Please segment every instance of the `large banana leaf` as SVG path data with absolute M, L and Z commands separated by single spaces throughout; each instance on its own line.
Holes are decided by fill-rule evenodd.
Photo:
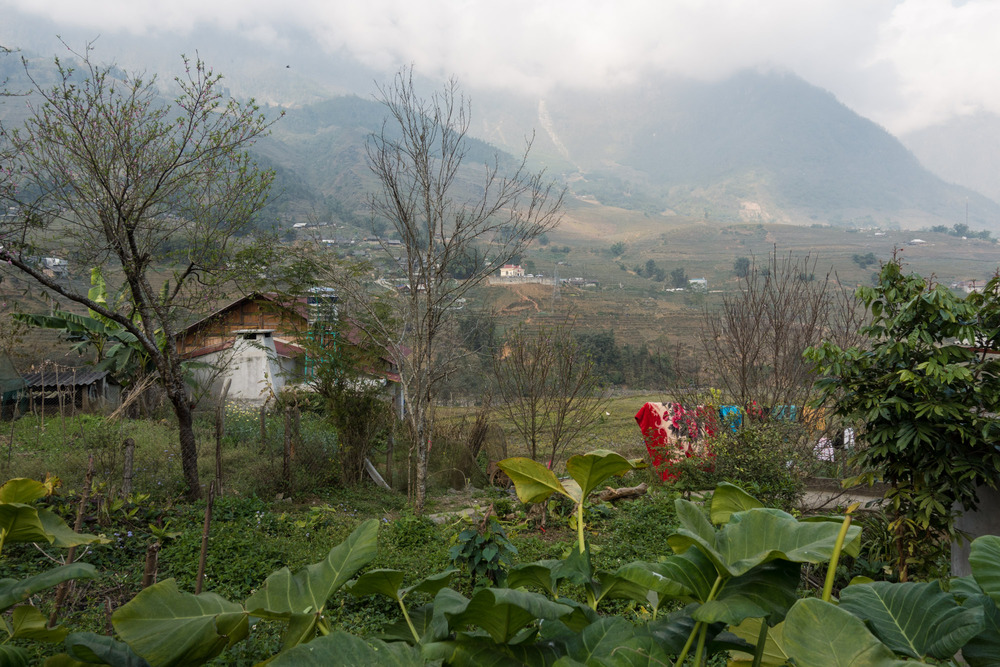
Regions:
M 17 604 L 26 601 L 31 595 L 50 588 L 68 580 L 75 579 L 95 578 L 98 572 L 92 565 L 84 563 L 71 563 L 71 564 L 59 566 L 36 575 L 19 580 L 9 579 L 0 579 L 0 611 L 4 611 Z
M 800 522 L 789 515 L 771 512 L 765 509 L 753 509 L 731 515 L 731 521 L 716 532 L 713 539 L 708 539 L 704 531 L 696 532 L 683 528 L 669 537 L 668 544 L 679 554 L 693 546 L 703 552 L 713 563 L 721 575 L 733 577 L 742 575 L 759 565 L 778 558 L 799 563 L 819 563 L 828 561 L 833 554 L 840 526 L 831 522 Z M 860 533 L 859 526 L 848 528 L 847 541 L 854 541 Z
M 968 641 L 985 629 L 981 611 L 959 607 L 952 595 L 942 592 L 937 581 L 928 583 L 907 582 L 903 583 L 876 582 L 869 584 L 849 586 L 841 592 L 840 607 L 867 622 L 876 636 L 894 652 L 916 658 L 932 657 L 941 660 L 949 659 Z
M 1000 537 L 990 535 L 977 538 L 971 543 L 969 560 L 973 576 L 983 591 L 992 598 L 995 603 L 1000 604 Z
M 248 615 L 240 605 L 228 601 L 212 593 L 196 595 L 179 592 L 175 580 L 167 579 L 145 589 L 112 615 L 112 623 L 117 633 L 135 652 L 155 667 L 178 667 L 203 664 L 248 635 Z
M 290 631 L 298 629 L 305 640 L 310 638 L 330 596 L 376 556 L 378 521 L 373 519 L 364 522 L 342 543 L 332 548 L 324 560 L 307 566 L 293 575 L 287 567 L 269 575 L 263 585 L 245 603 L 246 609 L 254 616 L 277 619 L 289 619 Z
M 785 620 L 783 636 L 788 654 L 799 667 L 910 667 L 924 663 L 900 660 L 866 628 L 864 623 L 849 612 L 817 598 L 801 599 L 793 605 Z
M 300 645 L 280 653 L 267 663 L 269 667 L 326 667 L 330 665 L 377 665 L 389 667 L 418 667 L 425 664 L 419 649 L 400 642 L 387 643 L 377 640 L 366 640 L 338 630 L 326 636 L 318 638 L 306 644 Z

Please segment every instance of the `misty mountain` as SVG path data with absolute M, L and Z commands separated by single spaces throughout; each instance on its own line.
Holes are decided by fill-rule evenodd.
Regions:
M 678 79 L 651 81 L 638 88 L 608 93 L 561 92 L 536 103 L 537 148 L 553 165 L 576 171 L 573 189 L 608 204 L 657 212 L 664 209 L 687 215 L 725 219 L 769 219 L 796 222 L 875 222 L 909 227 L 964 222 L 968 200 L 972 227 L 1000 229 L 1000 206 L 977 192 L 946 183 L 923 167 L 913 154 L 888 132 L 839 103 L 834 96 L 791 75 L 748 71 L 717 84 Z M 487 115 L 483 125 L 490 138 L 504 144 L 510 133 L 498 131 L 525 117 L 529 102 L 516 106 L 509 101 L 493 108 L 507 109 L 507 115 L 479 107 L 475 112 Z
M 1000 203 L 1000 120 L 1000 116 L 990 113 L 980 112 L 906 134 L 900 140 L 933 172 L 945 180 L 976 190 Z
M 540 100 L 472 90 L 473 124 L 470 133 L 485 140 L 473 142 L 466 173 L 470 188 L 475 182 L 475 167 L 487 159 L 494 145 L 518 155 L 534 131 L 533 159 L 568 184 L 571 193 L 587 201 L 654 214 L 675 214 L 724 221 L 770 221 L 915 227 L 965 222 L 967 201 L 970 227 L 1000 230 L 1000 205 L 972 189 L 950 184 L 928 171 L 902 143 L 879 126 L 849 110 L 831 94 L 788 74 L 745 72 L 720 83 L 702 83 L 679 79 L 650 81 L 638 88 L 599 93 L 560 91 Z M 375 186 L 365 164 L 364 139 L 381 126 L 384 107 L 364 97 L 343 96 L 289 110 L 261 150 L 321 196 L 360 209 L 364 190 Z

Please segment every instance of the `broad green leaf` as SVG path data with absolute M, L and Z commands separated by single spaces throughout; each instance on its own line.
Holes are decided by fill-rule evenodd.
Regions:
M 542 502 L 555 492 L 571 497 L 554 473 L 542 464 L 530 459 L 522 457 L 514 457 L 500 461 L 497 465 L 508 475 L 515 485 L 516 492 L 521 502 L 532 503 Z
M 413 593 L 424 593 L 433 596 L 437 594 L 440 590 L 448 585 L 452 576 L 459 571 L 455 568 L 448 568 L 445 571 L 428 576 L 417 583 L 406 588 L 403 592 L 404 596 Z
M 21 580 L 7 579 L 0 580 L 0 611 L 4 611 L 15 605 L 25 601 L 33 594 L 48 589 L 68 580 L 77 579 L 93 578 L 97 576 L 97 571 L 93 566 L 85 563 L 73 563 L 61 566 Z
M 849 612 L 817 598 L 810 598 L 797 601 L 786 617 L 784 628 L 785 649 L 799 667 L 909 667 L 923 663 L 900 660 L 866 628 L 864 623 Z
M 41 613 L 36 607 L 29 605 L 23 605 L 14 608 L 11 620 L 12 638 L 28 639 L 36 641 L 49 642 L 62 642 L 70 631 L 61 625 L 50 629 L 48 625 L 48 618 Z
M 696 622 L 691 615 L 698 605 L 692 604 L 681 610 L 675 611 L 647 623 L 646 631 L 655 638 L 662 648 L 667 652 L 675 655 L 680 653 L 695 626 Z M 712 623 L 707 628 L 707 639 L 706 646 L 712 652 L 737 650 L 752 651 L 752 646 L 735 635 L 724 631 L 726 626 L 722 623 Z
M 269 575 L 261 588 L 248 598 L 245 604 L 246 608 L 252 615 L 267 618 L 288 618 L 294 615 L 311 615 L 315 618 L 322 612 L 329 597 L 376 556 L 378 521 L 373 519 L 364 522 L 342 543 L 332 548 L 324 560 L 307 566 L 293 575 L 287 567 Z
M 741 576 L 730 579 L 725 583 L 711 602 L 707 602 L 693 612 L 692 616 L 697 620 L 711 623 L 723 622 L 729 625 L 738 625 L 748 618 L 767 618 L 770 624 L 779 623 L 797 599 L 796 590 L 800 580 L 800 565 L 778 559 L 762 565 Z
M 175 580 L 167 579 L 145 589 L 112 615 L 112 623 L 119 636 L 139 655 L 156 667 L 195 665 L 202 664 L 248 635 L 248 615 L 240 605 L 228 601 L 212 593 L 196 595 L 179 592 Z
M 625 458 L 613 451 L 600 449 L 583 454 L 570 457 L 566 465 L 568 474 L 577 482 L 581 489 L 581 497 L 586 498 L 592 491 L 609 478 L 632 469 L 633 465 Z
M 383 627 L 377 638 L 386 641 L 403 641 L 409 643 L 413 643 L 413 634 L 403 617 Z M 425 604 L 407 611 L 419 637 L 423 637 L 430 630 L 433 613 L 433 604 Z
M 420 667 L 425 664 L 419 649 L 400 642 L 387 643 L 377 640 L 365 640 L 336 629 L 328 635 L 279 653 L 267 663 L 269 667 L 327 667 L 331 665 L 377 665 L 391 667 Z
M 426 645 L 444 640 L 450 633 L 449 618 L 459 614 L 467 609 L 470 601 L 458 592 L 446 587 L 440 590 L 435 596 L 431 606 L 431 613 L 430 622 L 426 624 L 426 631 L 421 636 L 421 645 Z
M 46 509 L 38 509 L 38 517 L 43 529 L 51 538 L 51 544 L 56 547 L 65 548 L 96 543 L 106 544 L 111 541 L 106 538 L 90 534 L 76 533 L 57 515 Z
M 668 578 L 660 572 L 663 563 L 646 563 L 637 561 L 625 565 L 616 570 L 615 576 L 632 582 L 658 595 L 658 603 L 654 606 L 659 607 L 663 600 L 693 595 L 692 591 L 682 584 L 673 579 Z
M 668 543 L 676 552 L 681 553 L 694 546 L 703 552 L 715 565 L 719 573 L 728 576 L 739 576 L 759 565 L 777 558 L 799 563 L 805 562 L 816 563 L 827 562 L 833 553 L 840 528 L 837 524 L 822 522 L 818 523 L 800 522 L 787 515 L 781 516 L 762 509 L 755 509 L 733 515 L 730 522 L 717 531 L 714 542 L 684 528 L 668 537 Z M 853 526 L 848 530 L 847 541 L 855 540 L 860 532 L 860 527 Z
M 599 574 L 600 584 L 599 590 L 596 595 L 597 602 L 607 599 L 626 599 L 633 600 L 641 604 L 647 602 L 647 597 L 648 588 L 629 579 L 609 573 L 603 573 Z
M 612 650 L 608 662 L 616 667 L 672 667 L 674 663 L 674 657 L 667 653 L 653 637 L 648 635 L 642 635 L 631 638 Z
M 761 667 L 783 667 L 788 663 L 789 657 L 784 646 L 784 622 L 768 629 Z M 731 632 L 754 646 L 758 642 L 761 624 L 764 620 L 757 618 L 748 618 L 740 624 L 730 628 Z M 735 651 L 731 656 L 729 667 L 751 667 L 753 660 L 753 654 L 740 651 Z
M 127 644 L 109 637 L 89 632 L 77 632 L 66 636 L 65 643 L 67 653 L 48 660 L 45 667 L 75 667 L 79 665 L 96 664 L 105 664 L 114 667 L 149 667 L 149 663 L 132 651 Z
M 487 631 L 495 642 L 506 642 L 526 625 L 539 619 L 554 620 L 572 613 L 572 607 L 551 601 L 541 594 L 520 590 L 487 588 L 479 590 L 459 613 L 447 614 L 450 628 L 461 631 L 467 626 L 475 626 Z
M 979 611 L 982 615 L 983 631 L 968 641 L 962 648 L 962 655 L 965 661 L 972 667 L 993 667 L 1000 664 L 1000 611 L 992 600 L 986 595 L 981 593 L 969 598 L 964 605 L 967 609 Z
M 980 537 L 971 542 L 969 561 L 973 576 L 983 591 L 992 598 L 994 602 L 1000 604 L 1000 537 L 989 535 Z
M 840 598 L 840 608 L 848 611 L 868 623 L 874 634 L 894 652 L 916 658 L 933 657 L 940 660 L 951 658 L 967 641 L 981 632 L 983 627 L 982 613 L 960 607 L 952 595 L 942 592 L 937 582 L 925 583 L 908 582 L 902 583 L 875 582 L 871 584 L 849 586 L 842 591 Z
M 533 587 L 541 589 L 550 595 L 555 595 L 557 580 L 554 575 L 555 568 L 560 565 L 563 561 L 552 559 L 517 565 L 510 569 L 507 576 L 507 587 L 512 588 L 518 588 Z
M 609 660 L 614 649 L 636 636 L 636 628 L 623 618 L 611 616 L 603 618 L 585 628 L 574 641 L 567 645 L 567 654 L 573 659 L 585 664 L 594 664 L 600 660 Z
M 3 536 L 4 544 L 29 542 L 50 543 L 54 537 L 47 532 L 41 522 L 38 509 L 31 505 L 16 503 L 5 503 L 0 505 L 0 532 Z
M 376 594 L 382 595 L 398 601 L 402 598 L 401 590 L 404 574 L 401 570 L 377 569 L 367 572 L 356 580 L 347 584 L 346 591 L 354 596 L 361 597 Z
M 716 529 L 705 514 L 701 507 L 690 501 L 683 499 L 677 499 L 675 502 L 675 510 L 682 527 L 686 530 L 696 535 L 707 543 L 714 543 L 716 533 Z
M 14 478 L 0 486 L 0 503 L 30 504 L 48 495 L 49 489 L 44 483 L 28 478 Z
M 577 585 L 592 586 L 594 578 L 590 555 L 590 548 L 588 545 L 583 552 L 573 548 L 568 555 L 553 568 L 553 576 L 557 582 L 565 580 Z
M 31 667 L 31 660 L 27 651 L 22 648 L 13 646 L 6 644 L 0 645 L 0 665 L 7 667 Z
M 446 660 L 446 664 L 459 666 L 482 667 L 520 667 L 530 664 L 547 664 L 543 662 L 530 663 L 512 656 L 505 650 L 509 646 L 500 646 L 490 640 L 475 638 L 463 638 L 463 640 L 455 642 L 453 651 Z
M 710 515 L 712 524 L 721 525 L 727 523 L 733 513 L 739 512 L 751 509 L 765 507 L 762 503 L 739 487 L 726 482 L 721 482 L 716 487 L 712 497 Z

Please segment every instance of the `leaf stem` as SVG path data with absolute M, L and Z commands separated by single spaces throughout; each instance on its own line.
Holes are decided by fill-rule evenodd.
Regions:
M 694 659 L 694 663 L 695 667 L 701 667 L 703 659 L 708 625 L 707 623 L 702 623 L 699 635 L 698 643 Z
M 401 609 L 404 618 L 414 638 L 416 644 L 420 644 L 420 637 L 415 628 L 405 606 L 402 598 L 397 598 L 397 601 Z
M 761 667 L 764 652 L 768 634 L 768 625 L 765 617 L 761 619 L 761 629 L 760 629 L 755 650 L 753 662 L 751 667 Z
M 675 667 L 682 667 L 683 664 L 690 650 L 690 648 L 693 643 L 695 637 L 699 632 L 703 623 L 701 622 L 696 622 L 684 646 L 675 663 Z
M 580 554 L 583 554 L 585 550 L 584 523 L 583 500 L 582 498 L 577 506 L 577 523 L 579 547 Z
M 825 581 L 822 595 L 822 599 L 827 602 L 831 602 L 833 585 L 836 573 L 836 569 L 840 554 L 843 548 L 847 533 L 852 520 L 851 513 L 858 507 L 858 503 L 854 503 L 848 508 L 834 547 L 833 553 L 829 562 L 827 575 Z

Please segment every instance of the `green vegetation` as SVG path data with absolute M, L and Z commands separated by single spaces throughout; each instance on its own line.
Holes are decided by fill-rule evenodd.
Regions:
M 886 497 L 895 516 L 891 528 L 901 540 L 897 566 L 904 581 L 910 569 L 930 570 L 950 541 L 939 538 L 956 536 L 954 521 L 959 512 L 976 509 L 978 502 L 977 486 L 986 485 L 995 488 L 1000 467 L 1000 454 L 994 444 L 1000 432 L 1000 384 L 997 361 L 983 351 L 996 348 L 1000 318 L 999 281 L 994 278 L 983 292 L 960 297 L 944 286 L 904 272 L 898 258 L 884 265 L 875 286 L 858 288 L 859 297 L 871 315 L 871 323 L 860 330 L 864 338 L 860 345 L 844 349 L 828 341 L 808 352 L 823 377 L 819 385 L 841 416 L 865 425 L 866 446 L 856 451 L 855 462 L 863 471 L 856 481 L 871 483 L 883 479 L 890 487 Z

